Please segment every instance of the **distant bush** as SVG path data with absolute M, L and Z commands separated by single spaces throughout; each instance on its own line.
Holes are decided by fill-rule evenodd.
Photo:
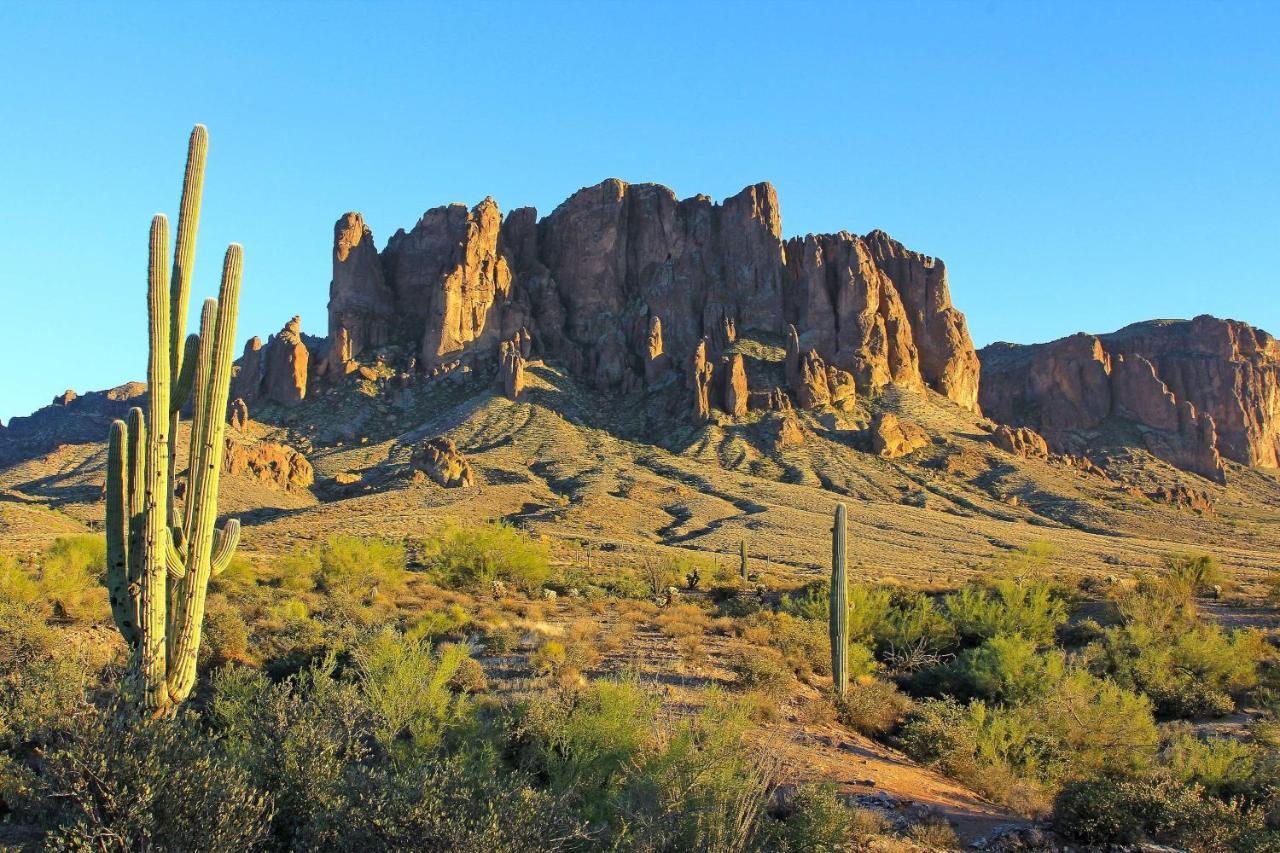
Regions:
M 366 596 L 373 591 L 391 592 L 403 585 L 405 578 L 405 554 L 403 546 L 379 539 L 336 535 L 328 538 L 318 549 L 318 572 L 316 576 L 317 585 L 323 592 L 340 593 L 357 598 Z
M 767 827 L 768 840 L 762 848 L 787 853 L 806 851 L 832 851 L 844 849 L 854 838 L 854 813 L 837 798 L 835 787 L 826 783 L 801 785 L 787 805 L 788 813 Z
M 1205 594 L 1222 581 L 1222 571 L 1216 556 L 1204 553 L 1172 553 L 1164 555 L 1162 562 L 1166 572 L 1166 580 L 1171 590 L 1188 597 Z
M 441 531 L 427 546 L 425 561 L 435 576 L 446 586 L 457 588 L 484 588 L 496 580 L 511 584 L 534 593 L 545 585 L 550 575 L 549 550 L 545 544 L 534 539 L 525 532 L 502 522 L 495 522 L 470 527 L 450 526 Z

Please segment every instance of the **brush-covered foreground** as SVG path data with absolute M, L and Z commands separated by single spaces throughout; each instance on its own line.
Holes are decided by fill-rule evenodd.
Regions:
M 791 581 L 694 555 L 627 569 L 500 524 L 445 527 L 403 542 L 338 536 L 284 555 L 240 557 L 212 586 L 198 689 L 176 717 L 142 723 L 119 698 L 124 659 L 103 589 L 103 544 L 97 537 L 63 538 L 33 557 L 0 565 L 0 846 L 5 849 L 874 850 L 952 849 L 1016 815 L 1050 820 L 1054 832 L 1016 835 L 1081 846 L 1152 841 L 1194 850 L 1268 850 L 1280 848 L 1280 702 L 1275 699 L 1274 649 L 1262 630 L 1230 627 L 1232 579 L 1207 555 L 1170 554 L 1161 570 L 1131 582 L 1048 577 L 1052 547 L 1039 544 L 986 564 L 973 581 L 948 591 L 870 582 L 849 589 L 849 691 L 841 702 L 831 697 L 826 585 Z M 854 775 L 887 772 L 891 746 L 992 800 L 986 823 L 966 824 L 944 808 L 910 808 Z M 819 747 L 837 744 L 833 762 Z

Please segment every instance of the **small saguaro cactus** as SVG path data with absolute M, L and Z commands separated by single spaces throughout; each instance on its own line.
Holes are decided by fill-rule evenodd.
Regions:
M 742 581 L 746 583 L 749 579 L 748 564 L 748 553 L 746 539 L 740 540 L 740 572 Z
M 187 697 L 193 687 L 208 581 L 228 565 L 239 538 L 239 521 L 229 520 L 221 531 L 215 529 L 243 252 L 238 244 L 229 245 L 224 260 L 219 298 L 204 301 L 200 331 L 182 340 L 199 216 L 207 142 L 207 130 L 198 124 L 191 134 L 171 280 L 167 266 L 168 220 L 160 214 L 151 223 L 148 272 L 149 355 L 147 412 L 136 407 L 110 427 L 106 477 L 107 581 L 113 617 L 130 650 L 129 686 L 145 711 L 163 715 Z M 175 499 L 176 442 L 179 413 L 189 400 L 194 401 L 182 512 Z
M 833 687 L 837 696 L 843 698 L 846 694 L 848 682 L 847 657 L 849 640 L 848 633 L 848 592 L 847 569 L 846 532 L 847 525 L 845 504 L 838 503 L 835 510 L 832 545 L 832 570 L 830 587 L 829 626 Z

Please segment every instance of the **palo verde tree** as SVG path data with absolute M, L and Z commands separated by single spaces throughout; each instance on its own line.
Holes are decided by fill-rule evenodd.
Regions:
M 117 420 L 110 427 L 106 481 L 107 580 L 114 621 L 130 648 L 129 685 L 146 713 L 165 714 L 187 697 L 195 683 L 197 658 L 209 579 L 228 565 L 239 538 L 239 521 L 229 520 L 220 531 L 215 528 L 242 261 L 242 247 L 232 243 L 225 253 L 219 297 L 204 302 L 199 333 L 183 337 L 195 251 L 207 146 L 207 130 L 199 124 L 191 132 L 172 269 L 166 265 L 169 238 L 167 217 L 157 214 L 151 222 L 148 271 L 148 396 L 145 410 L 132 408 L 126 421 Z M 192 407 L 187 470 L 181 504 L 175 487 L 179 414 L 190 400 Z

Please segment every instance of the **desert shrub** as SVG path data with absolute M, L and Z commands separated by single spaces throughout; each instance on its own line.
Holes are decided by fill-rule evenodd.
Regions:
M 1089 647 L 1089 655 L 1095 670 L 1151 697 L 1159 714 L 1164 717 L 1222 716 L 1236 708 L 1232 696 L 1257 685 L 1259 676 L 1259 661 L 1269 653 L 1260 635 L 1254 631 L 1226 632 L 1216 625 L 1200 623 L 1178 630 L 1166 630 L 1141 622 L 1131 622 L 1123 626 L 1107 630 L 1102 639 Z
M 207 605 L 199 653 L 205 666 L 248 661 L 249 630 L 238 609 L 230 605 L 220 596 L 210 596 Z
M 58 538 L 40 553 L 35 571 L 26 571 L 12 561 L 0 571 L 9 576 L 3 583 L 11 597 L 22 596 L 33 602 L 37 600 L 48 604 L 56 618 L 77 621 L 99 621 L 107 619 L 110 612 L 104 589 L 106 560 L 105 541 L 101 536 L 80 535 Z M 19 573 L 27 574 L 25 580 L 19 577 Z
M 865 640 L 878 636 L 883 632 L 882 627 L 891 617 L 893 598 L 891 591 L 885 588 L 878 588 L 863 584 L 853 584 L 849 586 L 848 597 L 849 609 L 848 622 L 850 641 Z M 827 618 L 825 609 L 822 619 Z
M 456 602 L 441 609 L 429 611 L 417 618 L 405 634 L 412 639 L 424 639 L 433 642 L 443 638 L 461 639 L 462 630 L 471 623 L 470 615 Z
M 1246 849 L 1246 841 L 1262 829 L 1262 815 L 1256 810 L 1245 810 L 1236 805 L 1205 797 L 1200 787 L 1161 775 L 1150 778 L 1120 779 L 1101 777 L 1068 784 L 1055 800 L 1054 827 L 1065 836 L 1079 842 L 1096 845 L 1153 842 L 1201 851 L 1229 851 Z
M 508 625 L 495 625 L 486 627 L 481 641 L 487 653 L 494 655 L 504 655 L 516 648 L 520 640 L 520 633 Z
M 873 632 L 877 656 L 897 671 L 910 672 L 936 662 L 938 653 L 951 647 L 955 641 L 954 630 L 929 596 L 919 593 L 904 595 L 893 602 L 878 620 Z M 855 611 L 851 605 L 850 616 L 852 621 Z M 857 636 L 850 630 L 851 640 Z
M 296 675 L 274 684 L 261 673 L 243 667 L 225 668 L 216 672 L 208 719 L 220 737 L 223 752 L 238 767 L 246 771 L 257 789 L 273 794 L 272 833 L 286 847 L 332 849 L 341 831 L 341 815 L 352 810 L 351 770 L 369 757 L 371 718 L 356 686 L 335 678 L 336 658 L 331 654 Z
M 403 585 L 405 578 L 405 554 L 403 546 L 379 539 L 333 535 L 320 545 L 317 553 L 319 566 L 315 581 L 322 592 L 338 593 L 357 598 L 369 595 L 372 591 L 391 592 Z
M 981 645 L 961 653 L 954 662 L 944 668 L 950 682 L 950 692 L 965 698 L 979 698 L 991 702 L 1016 704 L 1030 701 L 1047 694 L 1065 673 L 1065 656 L 1057 650 L 1041 651 L 1036 642 L 1020 635 L 996 635 L 984 641 Z
M 557 640 L 545 640 L 529 657 L 529 667 L 535 674 L 543 676 L 555 676 L 561 673 L 568 665 L 568 652 L 565 644 Z
M 402 760 L 434 750 L 449 730 L 457 727 L 467 720 L 467 704 L 465 698 L 451 690 L 449 686 L 469 656 L 465 645 L 445 644 L 434 650 L 428 640 L 404 636 L 385 628 L 355 651 L 361 692 L 373 717 L 373 734 L 384 751 Z
M 782 595 L 779 602 L 779 610 L 783 613 L 796 617 L 811 620 L 828 620 L 829 611 L 830 581 L 826 579 L 812 582 Z
M 1020 634 L 1037 643 L 1044 644 L 1052 641 L 1056 630 L 1066 619 L 1066 605 L 1056 594 L 1049 583 L 1042 580 L 1028 581 L 1006 576 L 995 580 L 989 587 L 970 584 L 944 598 L 944 611 L 963 644 L 979 643 L 998 635 Z
M 913 842 L 929 850 L 958 850 L 961 846 L 954 830 L 946 820 L 938 817 L 931 817 L 913 824 L 908 827 L 906 834 Z
M 1044 696 L 1021 706 L 990 706 L 978 700 L 964 706 L 950 698 L 920 702 L 908 715 L 899 737 L 904 750 L 916 760 L 931 764 L 1014 807 L 1035 811 L 1046 806 L 1042 792 L 1064 781 L 1089 777 L 1100 773 L 1131 774 L 1150 766 L 1159 740 L 1148 700 L 1078 669 L 1067 672 Z
M 777 774 L 773 757 L 749 741 L 750 708 L 715 691 L 709 691 L 703 712 L 675 723 L 643 759 L 636 777 L 629 782 L 619 811 L 624 815 L 638 815 L 634 825 L 628 828 L 630 847 L 641 849 L 740 851 L 751 849 L 760 834 L 765 797 Z
M 1252 744 L 1229 737 L 1210 737 L 1202 740 L 1187 730 L 1178 732 L 1163 749 L 1161 758 L 1171 777 L 1178 782 L 1200 786 L 1208 795 L 1227 800 L 1254 794 L 1262 764 L 1260 750 Z
M 0 746 L 29 739 L 50 727 L 59 726 L 69 719 L 81 703 L 90 678 L 90 668 L 83 656 L 68 644 L 66 635 L 46 623 L 44 609 L 19 599 L 15 601 L 8 590 L 0 590 Z
M 552 794 L 568 798 L 591 821 L 607 820 L 609 803 L 625 788 L 628 775 L 649 747 L 648 737 L 655 724 L 659 704 L 632 680 L 599 680 L 578 691 L 561 691 L 520 706 L 510 725 L 519 765 L 546 779 Z
M 289 554 L 276 558 L 270 568 L 270 583 L 286 591 L 297 593 L 309 591 L 316 587 L 320 566 L 319 550 L 315 548 L 298 549 Z
M 654 622 L 663 634 L 669 637 L 676 638 L 694 634 L 701 634 L 709 627 L 709 618 L 703 610 L 695 605 L 689 604 L 674 604 L 664 609 Z
M 488 688 L 488 681 L 483 667 L 480 662 L 469 656 L 462 659 L 457 670 L 449 680 L 448 687 L 452 690 L 462 694 L 473 695 L 485 692 Z
M 840 720 L 866 736 L 878 736 L 894 730 L 902 723 L 912 706 L 912 700 L 900 692 L 894 684 L 877 679 L 868 678 L 851 681 L 844 697 L 837 699 L 837 712 Z
M 74 716 L 69 733 L 48 750 L 34 783 L 32 800 L 18 804 L 18 817 L 45 829 L 41 850 L 138 849 L 189 849 L 197 838 L 201 850 L 235 852 L 251 849 L 263 842 L 272 812 L 270 797 L 254 784 L 249 773 L 221 753 L 219 741 L 201 728 L 195 716 L 186 712 L 173 719 L 139 721 L 129 712 L 113 708 Z
M 806 678 L 811 674 L 830 676 L 830 642 L 827 622 L 795 617 L 786 611 L 773 614 L 760 614 L 754 624 L 765 629 L 767 633 L 760 639 L 781 651 L 789 667 L 799 676 Z M 874 657 L 869 649 L 860 643 L 852 642 L 848 651 L 847 664 L 850 676 L 855 678 L 870 674 L 875 668 Z
M 1166 582 L 1170 590 L 1183 596 L 1190 597 L 1206 593 L 1221 582 L 1223 577 L 1220 565 L 1216 557 L 1205 553 L 1171 553 L 1163 555 L 1162 564 L 1166 571 Z
M 549 551 L 546 545 L 523 531 L 501 521 L 467 527 L 453 525 L 444 528 L 429 545 L 425 560 L 426 564 L 443 585 L 458 588 L 485 588 L 495 580 L 511 584 L 531 593 L 543 587 L 550 575 Z
M 762 690 L 772 695 L 778 696 L 791 684 L 793 676 L 781 653 L 774 649 L 766 647 L 762 648 L 739 649 L 730 655 L 727 666 L 735 674 L 737 686 L 749 690 Z
M 765 828 L 766 840 L 762 846 L 766 849 L 788 853 L 804 851 L 832 851 L 842 849 L 854 839 L 854 817 L 852 811 L 840 801 L 833 786 L 829 784 L 807 784 L 799 787 L 787 805 L 789 813 L 769 823 Z

